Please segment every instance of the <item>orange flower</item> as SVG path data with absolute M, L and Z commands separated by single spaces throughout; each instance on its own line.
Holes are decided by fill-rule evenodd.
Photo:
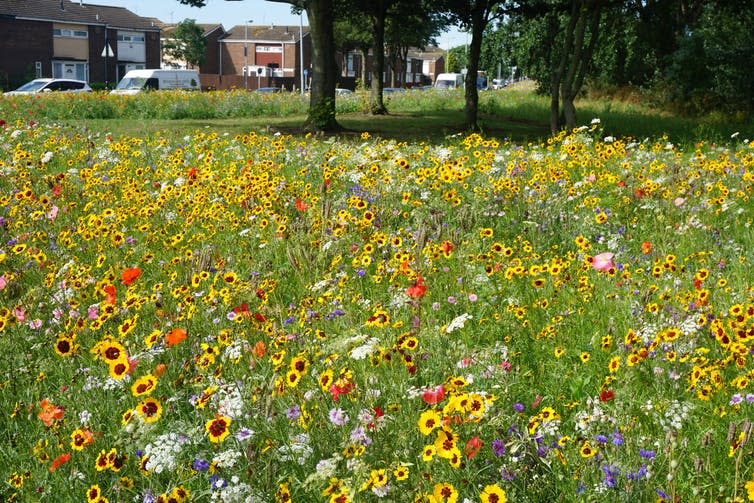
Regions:
M 644 254 L 650 254 L 652 250 L 652 245 L 649 241 L 644 241 L 641 246 L 642 252 Z
M 468 459 L 472 459 L 475 455 L 476 456 L 484 444 L 477 435 L 466 443 L 464 451 Z
M 128 268 L 123 271 L 121 275 L 121 280 L 124 285 L 128 286 L 130 285 L 139 278 L 142 272 L 141 268 L 135 267 L 137 268 Z
M 305 202 L 302 200 L 297 198 L 295 202 L 295 206 L 298 211 L 304 212 L 309 209 L 309 205 Z
M 254 346 L 252 351 L 253 355 L 257 357 L 258 358 L 263 358 L 267 352 L 265 344 L 263 341 L 258 341 Z
M 155 370 L 154 372 L 155 376 L 159 377 L 164 374 L 167 368 L 166 364 L 162 363 L 156 365 Z
M 186 339 L 187 335 L 187 331 L 182 328 L 174 328 L 166 337 L 166 343 L 168 347 L 176 345 Z
M 423 284 L 424 279 L 420 274 L 415 283 L 411 287 L 407 288 L 406 293 L 409 297 L 413 299 L 417 299 L 423 297 L 428 287 Z
M 103 289 L 107 295 L 106 298 L 106 303 L 109 304 L 116 304 L 116 290 L 114 285 L 108 285 L 103 288 Z
M 72 454 L 68 453 L 63 453 L 54 460 L 51 465 L 48 469 L 50 473 L 54 472 L 58 468 L 70 460 Z
M 56 421 L 62 420 L 64 413 L 64 409 L 61 407 L 53 404 L 46 399 L 43 399 L 39 405 L 42 410 L 38 413 L 38 417 L 45 425 L 49 427 Z

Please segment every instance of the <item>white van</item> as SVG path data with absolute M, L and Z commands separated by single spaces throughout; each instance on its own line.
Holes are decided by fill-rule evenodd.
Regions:
M 173 90 L 177 89 L 186 90 L 201 90 L 199 76 L 197 70 L 140 69 L 128 71 L 111 93 L 116 94 L 134 94 L 145 91 L 152 90 Z
M 460 73 L 442 73 L 437 76 L 434 87 L 437 89 L 449 89 L 464 88 L 464 76 Z

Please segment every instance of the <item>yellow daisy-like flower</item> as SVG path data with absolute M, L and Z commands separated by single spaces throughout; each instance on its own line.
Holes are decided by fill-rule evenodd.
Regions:
M 458 492 L 452 484 L 446 483 L 439 483 L 434 485 L 433 495 L 435 499 L 439 503 L 456 503 L 458 499 Z
M 156 388 L 157 384 L 157 379 L 154 375 L 150 374 L 146 374 L 138 379 L 132 384 L 131 388 L 132 394 L 136 397 L 149 394 Z
M 421 433 L 426 436 L 430 434 L 434 429 L 440 426 L 441 422 L 441 416 L 435 410 L 431 409 L 422 413 L 418 421 L 418 425 Z
M 592 448 L 588 441 L 586 441 L 581 447 L 579 451 L 582 457 L 587 459 L 591 458 L 596 455 L 597 451 L 596 449 Z
M 162 412 L 162 407 L 160 402 L 153 398 L 146 398 L 136 406 L 136 410 L 140 417 L 147 423 L 153 423 L 160 419 Z
M 405 480 L 409 477 L 409 472 L 408 468 L 402 465 L 399 465 L 394 469 L 393 474 L 396 480 L 400 481 Z
M 483 491 L 480 495 L 480 500 L 484 503 L 506 503 L 508 500 L 505 491 L 496 484 L 492 484 L 485 487 Z
M 205 425 L 206 432 L 207 432 L 212 443 L 219 443 L 224 441 L 229 434 L 229 427 L 231 423 L 231 419 L 225 416 L 218 416 L 208 421 Z
M 747 499 L 750 501 L 754 501 L 754 480 L 750 480 L 752 481 L 748 481 L 745 485 L 745 488 L 747 492 Z

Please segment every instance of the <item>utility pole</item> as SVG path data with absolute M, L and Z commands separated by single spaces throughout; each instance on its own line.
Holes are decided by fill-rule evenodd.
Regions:
M 246 20 L 245 23 L 244 49 L 244 67 L 243 71 L 244 77 L 244 87 L 248 92 L 248 24 L 253 22 L 253 20 Z

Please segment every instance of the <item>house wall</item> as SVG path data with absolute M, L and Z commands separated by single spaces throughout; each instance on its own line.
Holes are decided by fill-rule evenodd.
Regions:
M 244 64 L 244 42 L 227 42 L 221 44 L 222 62 L 222 75 L 241 75 Z M 254 44 L 248 44 L 248 65 L 254 65 Z
M 118 36 L 124 37 L 144 37 L 145 42 L 129 40 L 117 40 L 117 48 L 116 52 L 118 56 L 119 61 L 138 62 L 146 62 L 146 34 L 142 32 L 122 30 L 118 30 Z M 114 40 L 109 43 L 115 49 L 113 45 Z
M 219 68 L 220 64 L 220 44 L 217 42 L 219 37 L 224 31 L 217 29 L 212 32 L 206 38 L 207 43 L 206 44 L 204 63 L 200 67 L 200 73 L 207 74 L 219 74 L 220 72 Z
M 161 55 L 160 38 L 159 32 L 145 31 L 146 47 L 146 68 L 152 69 L 156 69 L 160 68 Z
M 44 22 L 4 19 L 0 18 L 0 30 L 2 41 L 0 45 L 0 86 L 7 90 L 15 88 L 27 81 L 36 77 L 35 68 L 36 61 L 41 63 L 43 77 L 50 77 L 52 73 L 53 42 L 52 38 L 52 23 Z
M 89 27 L 89 81 L 100 83 L 108 82 L 112 84 L 116 83 L 116 64 L 118 55 L 116 42 L 117 30 L 111 29 L 107 29 L 107 39 L 116 56 L 107 58 L 101 56 L 105 45 L 105 27 L 97 25 L 93 25 Z M 107 70 L 105 67 L 107 62 Z
M 67 58 L 86 62 L 89 58 L 89 47 L 88 38 L 82 38 L 60 37 L 53 36 L 53 52 L 55 57 L 60 59 Z M 85 25 L 54 23 L 52 28 L 67 29 L 81 31 L 88 31 L 88 27 Z

